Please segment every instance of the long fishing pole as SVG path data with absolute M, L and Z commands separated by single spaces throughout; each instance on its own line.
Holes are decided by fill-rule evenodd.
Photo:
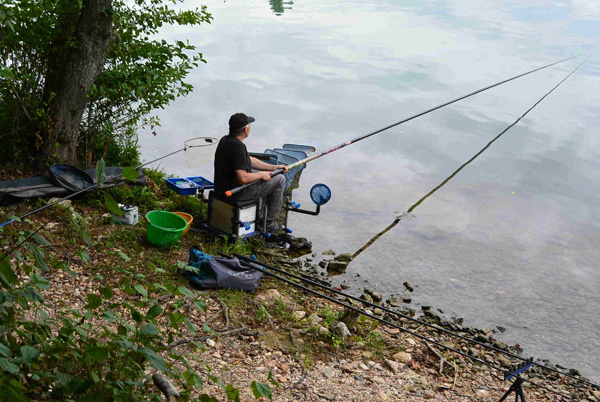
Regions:
M 528 360 L 518 355 L 475 340 L 429 323 L 388 308 L 351 295 L 315 281 L 289 272 L 239 254 L 235 252 L 233 255 L 239 259 L 243 263 L 254 263 L 279 273 L 331 292 L 340 296 L 348 298 L 374 308 L 378 308 L 386 312 L 419 324 L 436 330 L 456 338 L 464 340 L 495 352 L 504 354 L 511 357 L 523 361 Z M 533 362 L 533 364 L 539 367 L 598 389 L 600 389 L 600 385 L 582 379 L 541 364 Z M 226 254 L 220 253 L 221 255 L 226 256 Z
M 370 313 L 319 292 L 290 280 L 282 277 L 271 272 L 265 269 L 259 268 L 251 264 L 243 264 L 248 267 L 268 275 L 302 290 L 310 293 L 339 305 L 394 328 L 396 328 L 426 342 L 430 342 L 439 347 L 452 352 L 489 367 L 500 372 L 508 373 L 507 370 L 488 362 L 446 345 L 442 343 L 415 332 Z M 556 395 L 569 400 L 575 400 L 571 397 L 527 379 L 518 376 L 514 376 L 519 378 L 523 381 L 550 392 Z M 231 257 L 223 253 L 220 254 L 230 259 Z
M 419 117 L 482 92 L 522 77 L 547 68 L 581 56 L 590 52 L 586 52 L 581 54 L 546 65 L 515 76 L 477 90 L 416 114 L 397 122 L 380 129 L 367 134 L 345 142 L 301 160 L 287 166 L 288 170 L 301 165 L 302 165 L 333 152 L 362 140 Z M 260 182 L 262 180 L 258 180 L 253 182 L 245 184 L 225 192 L 225 196 L 229 197 L 238 193 L 243 190 Z M 271 173 L 271 178 L 284 172 L 282 168 Z
M 520 122 L 523 118 L 537 106 L 548 96 L 553 92 L 585 63 L 593 55 L 590 55 L 572 71 L 566 76 L 555 86 L 538 100 L 528 109 L 512 123 L 508 126 L 489 142 L 479 151 L 467 161 L 464 163 L 445 179 L 428 193 L 421 198 L 404 213 L 396 217 L 394 221 L 390 225 L 373 237 L 363 246 L 352 255 L 352 259 L 355 258 L 369 247 L 382 236 L 397 225 L 405 216 L 409 216 L 412 212 L 415 209 L 424 201 L 442 187 L 459 173 L 464 168 L 471 163 L 491 146 L 496 141 L 514 126 Z

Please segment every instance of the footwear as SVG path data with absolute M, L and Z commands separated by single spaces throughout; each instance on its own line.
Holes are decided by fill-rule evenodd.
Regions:
M 264 232 L 265 233 L 272 233 L 274 234 L 282 231 L 283 227 L 280 223 L 275 220 L 268 222 L 267 223 L 266 229 L 263 228 L 263 221 L 259 221 L 256 225 L 259 230 Z

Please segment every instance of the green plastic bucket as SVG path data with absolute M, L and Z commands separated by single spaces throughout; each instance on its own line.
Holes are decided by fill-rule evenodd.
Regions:
M 187 222 L 183 217 L 167 211 L 154 210 L 156 211 L 151 211 L 146 214 L 146 220 L 148 221 L 147 230 L 147 238 L 150 243 L 159 246 L 171 246 L 177 243 L 183 232 L 187 227 Z

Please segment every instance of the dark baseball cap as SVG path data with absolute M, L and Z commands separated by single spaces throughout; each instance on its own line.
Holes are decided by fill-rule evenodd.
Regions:
M 236 130 L 245 126 L 250 123 L 254 122 L 256 118 L 247 115 L 243 113 L 237 113 L 233 115 L 232 115 L 229 120 L 229 127 L 230 131 L 235 130 Z

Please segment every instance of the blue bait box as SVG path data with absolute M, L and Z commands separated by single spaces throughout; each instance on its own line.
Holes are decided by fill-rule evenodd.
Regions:
M 167 178 L 166 183 L 167 187 L 181 195 L 196 195 L 199 189 L 209 189 L 214 188 L 214 184 L 208 180 L 203 177 L 197 176 L 198 177 L 174 178 Z

